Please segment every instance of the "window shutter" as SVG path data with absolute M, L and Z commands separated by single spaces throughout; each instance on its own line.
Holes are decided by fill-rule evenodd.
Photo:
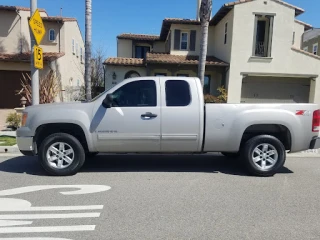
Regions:
M 190 35 L 190 51 L 195 51 L 196 45 L 196 30 L 191 30 Z
M 174 36 L 174 50 L 180 50 L 180 43 L 181 31 L 177 29 L 175 29 Z

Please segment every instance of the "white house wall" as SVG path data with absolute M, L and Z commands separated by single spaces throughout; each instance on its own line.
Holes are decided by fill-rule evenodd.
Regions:
M 216 26 L 211 26 L 209 29 L 209 36 L 208 55 L 212 55 L 224 61 L 229 63 L 231 58 L 232 45 L 233 31 L 233 22 L 234 14 L 232 9 Z M 225 45 L 224 43 L 225 23 L 227 22 L 228 23 L 227 34 L 227 41 Z M 241 38 L 237 43 L 237 44 L 241 44 Z
M 117 52 L 118 50 L 117 56 L 120 57 L 128 58 L 132 58 L 133 54 L 132 44 L 132 40 L 122 39 L 118 39 L 117 46 Z
M 235 5 L 234 10 L 234 22 L 236 22 L 233 27 L 232 49 L 228 88 L 229 94 L 228 102 L 233 103 L 239 103 L 241 98 L 242 77 L 241 73 L 246 72 L 274 73 L 283 74 L 293 74 L 320 75 L 320 61 L 312 57 L 296 52 L 291 49 L 292 45 L 292 38 L 295 27 L 294 16 L 295 18 L 295 9 L 287 7 L 273 1 L 267 1 L 267 6 L 264 0 L 257 0 L 251 2 Z M 272 49 L 271 58 L 264 58 L 252 57 L 255 12 L 264 13 L 276 14 L 274 20 Z M 318 82 L 315 86 L 316 90 L 314 102 L 320 102 L 320 87 Z
M 294 30 L 295 34 L 294 43 L 293 45 L 297 48 L 301 48 L 302 37 L 303 35 L 305 26 L 303 24 L 296 22 L 294 22 Z

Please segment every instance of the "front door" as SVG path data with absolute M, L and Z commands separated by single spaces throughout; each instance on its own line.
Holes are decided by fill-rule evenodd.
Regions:
M 112 95 L 114 102 L 114 106 L 106 109 L 100 105 L 94 115 L 97 116 L 95 121 L 97 121 L 95 129 L 96 147 L 99 152 L 160 152 L 160 97 L 159 80 L 157 78 L 150 80 L 137 80 L 129 82 L 114 91 Z

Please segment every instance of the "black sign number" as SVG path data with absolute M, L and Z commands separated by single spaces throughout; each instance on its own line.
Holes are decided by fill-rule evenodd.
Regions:
M 40 62 L 42 56 L 41 51 L 41 49 L 37 48 L 37 58 Z

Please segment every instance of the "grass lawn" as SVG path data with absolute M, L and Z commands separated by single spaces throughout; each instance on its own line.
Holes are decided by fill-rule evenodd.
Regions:
M 0 146 L 12 146 L 16 144 L 16 137 L 8 136 L 0 136 Z

